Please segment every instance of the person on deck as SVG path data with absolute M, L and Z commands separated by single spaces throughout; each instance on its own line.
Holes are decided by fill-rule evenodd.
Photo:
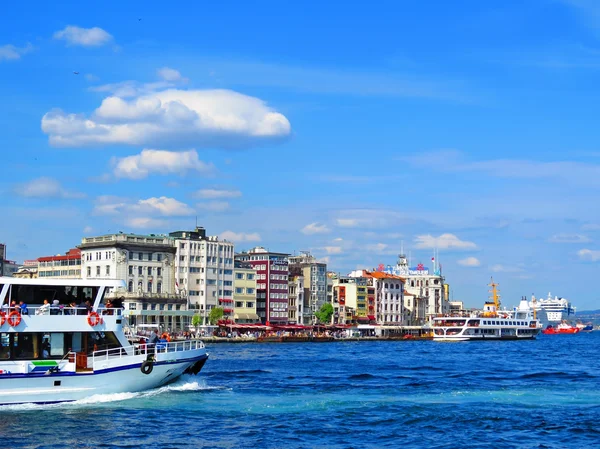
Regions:
M 19 306 L 21 310 L 21 314 L 23 315 L 27 315 L 29 314 L 27 305 L 26 304 L 24 301 L 20 301 Z
M 44 301 L 43 305 L 38 308 L 36 312 L 36 315 L 46 315 L 50 314 L 50 304 L 48 299 L 44 299 Z

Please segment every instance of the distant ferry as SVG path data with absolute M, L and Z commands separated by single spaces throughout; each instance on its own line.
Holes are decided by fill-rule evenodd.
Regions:
M 572 319 L 575 314 L 575 308 L 573 308 L 569 300 L 557 296 L 553 297 L 549 292 L 547 299 L 537 299 L 533 295 L 529 305 L 534 311 L 537 319 L 541 322 L 543 327 L 547 327 L 549 324 L 555 326 L 565 321 Z
M 209 357 L 202 341 L 194 340 L 148 344 L 143 342 L 133 344 L 128 341 L 124 332 L 125 318 L 120 308 L 108 309 L 102 306 L 103 297 L 113 288 L 124 287 L 124 281 L 64 279 L 21 279 L 0 277 L 0 405 L 27 403 L 50 403 L 74 401 L 98 394 L 110 394 L 126 392 L 136 392 L 159 387 L 174 381 L 186 372 L 197 374 Z
M 522 298 L 518 307 L 511 311 L 499 309 L 500 304 L 497 286 L 493 281 L 489 285 L 492 289 L 492 302 L 486 302 L 483 311 L 479 311 L 463 317 L 436 317 L 433 321 L 433 341 L 508 340 L 535 339 L 541 330 L 541 323 L 534 318 L 526 298 Z

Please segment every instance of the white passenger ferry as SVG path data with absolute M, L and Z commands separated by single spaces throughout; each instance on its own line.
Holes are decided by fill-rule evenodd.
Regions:
M 203 342 L 198 340 L 163 342 L 152 345 L 129 342 L 124 331 L 125 319 L 120 308 L 108 309 L 103 307 L 103 298 L 113 288 L 125 287 L 123 281 L 98 281 L 66 279 L 21 279 L 0 277 L 0 405 L 27 403 L 53 403 L 79 400 L 93 395 L 143 391 L 170 383 L 185 373 L 198 374 L 208 357 Z M 27 306 L 27 310 L 18 306 L 22 302 Z
M 436 317 L 433 321 L 434 341 L 506 340 L 535 339 L 542 329 L 541 324 L 533 315 L 526 298 L 522 298 L 518 307 L 513 310 L 500 310 L 500 302 L 496 283 L 490 282 L 492 297 L 492 302 L 486 302 L 484 310 L 475 312 L 467 316 L 451 317 Z

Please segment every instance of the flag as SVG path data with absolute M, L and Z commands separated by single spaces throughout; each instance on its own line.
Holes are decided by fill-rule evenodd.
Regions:
M 433 263 L 435 261 L 435 257 L 432 257 L 431 260 Z

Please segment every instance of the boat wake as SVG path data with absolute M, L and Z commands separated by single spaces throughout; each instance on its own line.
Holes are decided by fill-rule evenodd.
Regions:
M 150 390 L 138 392 L 129 392 L 93 395 L 87 398 L 71 402 L 52 404 L 31 404 L 33 403 L 10 405 L 2 406 L 2 411 L 12 410 L 17 411 L 26 411 L 62 407 L 74 407 L 120 402 L 135 399 L 142 399 L 170 393 L 183 393 L 207 391 L 222 390 L 228 389 L 227 387 L 206 385 L 205 379 L 198 379 L 195 375 L 185 374 L 173 383 L 165 386 Z

